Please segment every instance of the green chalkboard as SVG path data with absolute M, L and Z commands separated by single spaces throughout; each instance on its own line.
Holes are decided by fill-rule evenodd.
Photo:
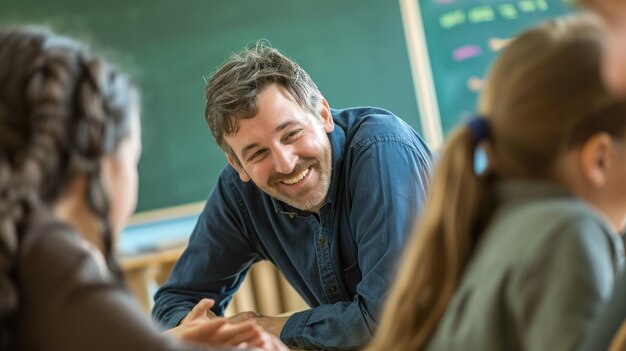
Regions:
M 131 71 L 139 82 L 143 93 L 143 154 L 139 168 L 140 178 L 138 211 L 160 208 L 205 200 L 214 185 L 218 172 L 227 162 L 211 138 L 203 117 L 205 77 L 209 76 L 227 57 L 230 52 L 237 51 L 256 40 L 264 38 L 298 62 L 309 72 L 332 107 L 372 105 L 390 109 L 420 131 L 419 119 L 403 30 L 399 2 L 390 0 L 211 0 L 118 0 L 96 1 L 72 0 L 43 1 L 25 0 L 4 0 L 0 11 L 0 25 L 30 22 L 50 25 L 64 33 L 87 39 L 114 53 L 118 61 Z
M 524 29 L 541 21 L 557 16 L 571 13 L 574 9 L 568 0 L 402 0 L 405 21 L 416 22 L 412 39 L 409 45 L 413 47 L 411 62 L 413 66 L 426 65 L 424 69 L 426 73 L 415 77 L 420 104 L 428 107 L 427 99 L 431 98 L 435 100 L 432 110 L 423 113 L 421 117 L 434 123 L 440 123 L 440 131 L 446 134 L 459 122 L 474 113 L 483 78 L 490 64 L 508 40 Z M 432 83 L 424 82 L 432 72 Z M 437 139 L 435 130 L 434 136 L 429 139 Z

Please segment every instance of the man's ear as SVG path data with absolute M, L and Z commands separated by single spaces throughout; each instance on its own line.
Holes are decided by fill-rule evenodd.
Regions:
M 581 166 L 584 179 L 593 187 L 600 187 L 606 184 L 608 178 L 608 174 L 611 166 L 611 160 L 610 156 L 613 146 L 611 136 L 607 133 L 598 133 L 589 139 L 582 145 L 579 156 L 579 161 Z
M 325 132 L 328 133 L 332 132 L 334 129 L 334 123 L 328 102 L 322 97 L 321 105 L 321 109 L 320 113 L 322 120 Z
M 241 180 L 241 181 L 246 182 L 250 181 L 251 178 L 248 175 L 240 164 L 238 160 L 233 159 L 232 155 L 226 154 L 227 159 L 229 163 L 238 173 Z

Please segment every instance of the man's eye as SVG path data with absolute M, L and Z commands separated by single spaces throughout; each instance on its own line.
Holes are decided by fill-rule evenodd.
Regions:
M 248 157 L 247 161 L 250 162 L 254 161 L 254 160 L 258 159 L 262 156 L 265 151 L 266 150 L 262 149 L 257 151 L 250 156 Z
M 289 141 L 289 140 L 294 138 L 298 136 L 300 134 L 301 130 L 302 129 L 299 129 L 292 131 L 286 134 L 284 138 L 285 141 Z

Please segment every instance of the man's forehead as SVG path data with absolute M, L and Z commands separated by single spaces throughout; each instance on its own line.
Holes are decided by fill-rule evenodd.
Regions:
M 264 118 L 262 117 L 254 117 L 250 119 L 241 120 L 236 132 L 224 136 L 226 142 L 237 154 L 242 155 L 247 151 L 256 147 L 262 144 L 262 139 L 274 135 L 280 136 L 285 132 L 290 130 L 294 127 L 305 127 L 310 121 L 312 117 L 300 116 L 291 116 L 281 120 L 268 120 L 263 123 L 258 123 L 259 120 L 255 121 L 255 118 Z M 232 145 L 234 143 L 242 145 Z

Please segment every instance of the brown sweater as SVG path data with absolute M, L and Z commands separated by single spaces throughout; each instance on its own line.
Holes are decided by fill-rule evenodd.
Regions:
M 18 315 L 16 324 L 17 330 L 14 334 L 17 350 L 79 351 L 116 350 L 181 350 L 190 348 L 177 344 L 158 333 L 129 293 L 117 285 L 108 270 L 101 255 L 70 228 L 58 222 L 48 221 L 36 226 L 24 237 L 17 264 Z

